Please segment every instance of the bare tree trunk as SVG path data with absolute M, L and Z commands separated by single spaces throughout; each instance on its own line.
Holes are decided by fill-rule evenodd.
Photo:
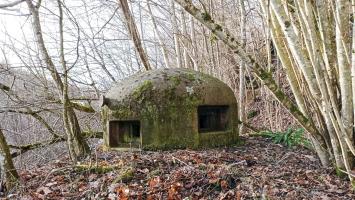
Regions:
M 127 0 L 119 0 L 119 4 L 123 13 L 127 27 L 128 30 L 134 44 L 134 46 L 139 55 L 141 61 L 146 70 L 150 70 L 152 69 L 149 62 L 148 57 L 142 45 L 141 39 L 140 39 L 136 24 L 129 8 L 129 6 Z
M 275 23 L 276 18 L 274 14 L 270 13 L 269 12 L 269 18 L 272 23 L 268 25 L 272 26 L 271 30 L 271 36 L 274 42 L 275 47 L 277 51 L 278 56 L 285 70 L 289 84 L 290 84 L 291 88 L 301 112 L 307 117 L 309 118 L 308 112 L 306 108 L 304 93 L 303 95 L 299 84 L 300 82 L 297 77 L 295 67 L 293 63 L 292 57 L 289 52 L 285 45 L 285 41 L 282 40 L 283 36 L 281 32 L 281 28 L 279 24 Z M 318 154 L 321 155 L 323 154 L 323 151 L 316 139 L 312 138 L 315 136 L 310 135 L 311 139 L 314 144 L 315 149 Z M 269 11 L 269 8 L 264 1 L 260 1 L 264 12 L 266 15 Z
M 350 52 L 354 51 L 354 45 L 350 45 L 352 39 L 351 32 L 351 21 L 350 1 L 346 0 L 332 1 L 294 1 L 286 4 L 281 0 L 260 0 L 265 13 L 266 7 L 266 2 L 270 2 L 271 7 L 272 37 L 280 59 L 283 64 L 297 103 L 307 116 L 307 106 L 311 105 L 314 111 L 310 116 L 310 120 L 317 124 L 327 144 L 327 151 L 331 153 L 337 172 L 346 173 L 354 185 L 352 172 L 355 155 L 355 151 L 353 135 L 354 117 L 353 105 L 354 103 L 353 84 L 351 84 L 351 73 L 355 74 L 351 68 L 351 61 Z M 315 144 L 315 149 L 317 150 L 319 146 Z M 304 88 L 300 93 L 299 88 Z M 318 141 L 313 138 L 314 143 Z M 305 82 L 301 81 L 304 77 Z
M 148 9 L 148 13 L 149 13 L 153 26 L 153 29 L 158 40 L 161 50 L 163 56 L 164 62 L 166 68 L 169 68 L 170 64 L 169 63 L 169 59 L 165 44 L 164 44 L 159 32 L 158 27 L 156 23 L 155 18 L 151 10 L 150 3 L 149 5 L 149 0 L 146 0 L 146 4 Z
M 63 105 L 63 121 L 64 119 L 68 140 L 68 146 L 72 160 L 72 161 L 76 162 L 78 158 L 86 156 L 90 151 L 89 147 L 85 140 L 81 136 L 81 132 L 79 123 L 78 123 L 76 115 L 73 109 L 72 104 L 69 100 L 68 95 L 68 85 L 67 81 L 63 82 L 45 46 L 43 38 L 38 10 L 39 10 L 40 5 L 34 5 L 31 0 L 25 0 L 32 15 L 32 24 L 36 37 L 40 53 L 45 60 L 47 69 L 51 72 L 52 77 L 56 84 L 58 90 L 62 97 Z M 60 22 L 59 22 L 61 42 L 61 61 L 64 68 L 64 72 L 67 73 L 66 66 L 64 58 L 63 35 L 62 31 L 63 31 L 61 4 L 60 0 L 57 0 L 60 10 Z
M 350 43 L 349 39 L 350 29 L 349 25 L 350 17 L 350 2 L 347 0 L 337 0 L 336 3 L 336 48 L 339 72 L 339 83 L 341 95 L 341 110 L 342 122 L 339 122 L 344 124 L 345 133 L 353 143 L 353 104 L 352 99 L 354 98 L 352 93 L 351 74 L 350 59 L 349 55 L 350 51 Z M 352 157 L 348 147 L 344 146 L 344 151 L 348 154 L 349 152 L 349 169 L 347 170 L 351 170 L 354 161 L 354 157 Z
M 1 181 L 4 181 L 7 191 L 11 190 L 19 181 L 19 176 L 13 163 L 9 147 L 6 140 L 4 135 L 3 134 L 1 127 L 0 128 L 0 175 Z
M 182 43 L 183 41 L 183 50 L 184 66 L 186 68 L 192 68 L 189 56 L 188 55 L 188 50 L 187 52 L 188 45 L 188 41 L 187 43 L 188 38 L 186 22 L 185 11 L 183 10 L 181 10 L 182 26 L 182 31 L 183 37 Z
M 171 13 L 171 18 L 173 29 L 173 33 L 174 43 L 176 55 L 177 66 L 178 68 L 182 68 L 182 63 L 181 52 L 178 35 L 179 33 L 177 18 L 176 19 L 175 5 L 174 0 L 170 0 Z
M 326 141 L 323 135 L 319 133 L 312 120 L 310 120 L 302 114 L 296 105 L 284 94 L 280 88 L 275 82 L 271 74 L 264 70 L 260 64 L 256 60 L 252 55 L 246 53 L 241 44 L 231 35 L 229 31 L 225 29 L 218 24 L 214 22 L 210 15 L 206 11 L 202 11 L 197 8 L 193 5 L 191 1 L 187 0 L 176 0 L 184 9 L 192 15 L 209 29 L 221 40 L 236 54 L 243 60 L 252 71 L 274 95 L 276 98 L 290 113 L 306 130 L 314 136 L 319 144 L 322 153 L 319 157 L 321 161 L 324 166 L 329 166 L 329 155 L 327 155 L 327 148 Z
M 190 26 L 191 38 L 192 54 L 193 58 L 193 62 L 194 66 L 193 65 L 194 70 L 198 71 L 199 70 L 198 68 L 198 64 L 197 62 L 198 58 L 197 45 L 195 29 L 195 24 L 194 19 L 192 15 L 190 15 Z
M 352 85 L 353 103 L 353 107 L 355 107 L 355 72 L 355 50 L 354 52 L 355 46 L 355 22 L 354 24 L 355 16 L 355 0 L 352 0 L 352 14 L 353 18 L 352 29 L 352 43 L 351 60 L 351 67 Z M 355 125 L 355 109 L 353 109 L 353 124 Z M 353 133 L 355 133 L 355 126 L 353 128 Z
M 81 157 L 86 156 L 90 152 L 90 148 L 81 135 L 81 131 L 80 126 L 75 113 L 73 109 L 70 104 L 68 93 L 68 71 L 67 66 L 64 55 L 63 19 L 62 2 L 59 0 L 57 0 L 59 11 L 59 23 L 60 45 L 60 60 L 63 70 L 63 86 L 62 90 L 63 112 L 63 119 L 68 138 L 67 139 L 71 159 L 75 162 Z
M 243 122 L 245 121 L 245 72 L 245 64 L 243 60 L 240 61 L 239 81 L 239 100 L 238 104 L 239 108 L 239 120 Z M 242 48 L 245 49 L 246 47 L 246 29 L 245 25 L 246 21 L 245 16 L 246 14 L 245 9 L 244 0 L 239 0 L 240 16 L 240 26 L 241 42 Z M 239 132 L 243 134 L 244 129 L 243 124 L 241 124 L 239 128 Z

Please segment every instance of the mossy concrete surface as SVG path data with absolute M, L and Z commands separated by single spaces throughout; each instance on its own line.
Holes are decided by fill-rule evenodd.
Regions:
M 105 145 L 109 148 L 108 122 L 115 120 L 140 120 L 141 148 L 147 149 L 194 148 L 227 145 L 238 142 L 237 122 L 237 103 L 233 92 L 225 83 L 211 76 L 198 72 L 186 69 L 173 68 L 147 71 L 127 78 L 113 86 L 103 99 L 102 117 L 105 131 L 104 136 Z M 211 133 L 198 133 L 198 119 L 197 108 L 201 105 L 225 105 L 230 106 L 227 113 L 229 120 L 227 131 Z

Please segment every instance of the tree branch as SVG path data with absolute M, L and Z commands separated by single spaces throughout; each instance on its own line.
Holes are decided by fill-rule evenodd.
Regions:
M 82 104 L 83 103 L 69 101 L 71 107 L 72 106 L 74 109 L 88 113 L 94 113 L 96 112 L 90 104 L 86 105 Z
M 257 62 L 255 57 L 247 53 L 237 39 L 226 29 L 220 25 L 215 22 L 210 15 L 210 14 L 195 7 L 191 0 L 174 0 L 179 4 L 189 13 L 193 16 L 206 27 L 218 38 L 236 54 L 244 61 L 251 70 L 262 82 L 271 92 L 275 97 L 289 112 L 294 118 L 298 122 L 311 134 L 317 138 L 323 148 L 326 149 L 326 143 L 324 137 L 318 130 L 315 126 L 313 122 L 303 115 L 298 108 L 290 99 L 281 89 L 276 83 L 272 76 L 272 74 L 263 69 L 262 65 L 258 62 Z
M 0 89 L 8 92 L 10 91 L 10 87 L 7 86 L 1 83 L 0 84 Z
M 45 141 L 40 142 L 31 144 L 16 146 L 18 145 L 7 145 L 12 149 L 20 150 L 11 154 L 12 158 L 14 158 L 28 151 L 44 147 L 48 145 L 54 144 L 59 142 L 63 142 L 67 140 L 66 139 L 65 137 L 57 136 L 53 136 L 52 139 Z M 84 139 L 95 138 L 102 138 L 103 136 L 103 132 L 85 132 L 85 131 L 81 133 Z
M 10 3 L 8 3 L 0 4 L 0 9 L 11 7 L 15 6 L 25 1 L 26 0 L 17 0 L 17 1 Z
M 36 114 L 41 112 L 44 110 L 34 111 L 25 111 L 19 110 L 7 109 L 5 110 L 0 110 L 0 113 L 16 113 L 30 115 Z
M 96 112 L 90 104 L 86 105 L 83 104 L 78 102 L 69 101 L 71 107 L 72 107 L 77 110 L 88 113 L 94 113 Z M 0 113 L 9 112 L 25 114 L 33 114 L 41 112 L 39 111 L 21 111 L 11 110 L 1 111 L 0 109 Z M 10 92 L 10 87 L 1 83 L 0 84 L 0 90 L 7 91 L 5 92 Z M 56 102 L 62 104 L 62 102 L 61 100 L 57 100 Z M 16 98 L 20 98 L 17 96 L 16 94 Z M 94 100 L 96 99 L 91 99 Z

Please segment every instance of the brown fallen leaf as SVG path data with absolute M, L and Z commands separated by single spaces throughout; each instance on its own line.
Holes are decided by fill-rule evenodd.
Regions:
M 52 193 L 52 191 L 49 187 L 43 186 L 41 187 L 39 187 L 36 191 L 37 193 L 45 196 L 51 193 Z
M 129 194 L 130 191 L 128 187 L 122 186 L 121 186 L 116 189 L 117 197 L 120 200 L 128 200 Z
M 222 180 L 220 183 L 222 190 L 228 190 L 228 188 L 229 186 L 227 181 L 226 180 Z
M 181 191 L 182 185 L 180 182 L 176 182 L 178 183 L 175 183 L 171 185 L 169 190 L 168 191 L 168 200 L 177 200 L 181 199 L 181 196 L 179 194 L 180 189 Z

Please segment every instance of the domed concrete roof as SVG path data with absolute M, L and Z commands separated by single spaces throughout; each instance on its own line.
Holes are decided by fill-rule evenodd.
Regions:
M 172 68 L 174 69 L 161 69 L 148 71 L 131 76 L 114 85 L 102 99 L 102 109 L 101 114 L 105 133 L 104 138 L 106 146 L 133 145 L 124 138 L 130 138 L 130 135 L 134 135 L 133 130 L 139 130 L 140 137 L 135 140 L 135 145 L 141 146 L 145 149 L 193 148 L 206 146 L 216 146 L 234 144 L 238 141 L 237 104 L 233 91 L 224 83 L 216 78 L 202 73 L 186 69 Z
M 200 104 L 211 104 L 215 105 L 236 104 L 236 100 L 233 91 L 224 83 L 216 78 L 206 74 L 188 69 L 176 68 L 172 68 L 168 69 L 162 69 L 152 70 L 136 74 L 125 79 L 113 86 L 104 97 L 102 105 L 107 105 L 110 109 L 114 109 L 115 106 L 130 105 L 134 104 L 134 107 L 141 107 L 138 105 L 144 102 L 149 101 L 161 104 L 168 104 L 169 101 L 175 101 L 171 96 L 188 97 L 195 97 L 199 100 Z

